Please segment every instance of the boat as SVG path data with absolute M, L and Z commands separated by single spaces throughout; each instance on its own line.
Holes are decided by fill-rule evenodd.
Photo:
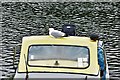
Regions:
M 58 38 L 49 35 L 33 36 L 29 36 L 23 37 L 21 47 L 19 64 L 15 74 L 14 79 L 22 78 L 22 80 L 36 79 L 41 80 L 46 79 L 50 80 L 49 79 L 53 80 L 54 79 L 69 79 L 73 80 L 73 78 L 75 79 L 82 80 L 80 79 L 87 80 L 91 79 L 102 80 L 109 79 L 109 73 L 107 61 L 106 54 L 104 50 L 102 41 L 99 41 L 96 35 L 88 37 L 84 37 L 76 36 L 73 34 L 71 35 L 67 34 L 67 36 L 57 37 Z M 99 47 L 101 51 L 102 50 L 102 59 L 98 57 L 98 49 Z M 101 60 L 103 59 L 102 63 L 98 61 Z M 102 68 L 100 67 L 104 67 L 104 71 Z M 105 66 L 101 66 L 101 64 L 103 65 Z M 64 33 L 66 33 L 65 30 Z

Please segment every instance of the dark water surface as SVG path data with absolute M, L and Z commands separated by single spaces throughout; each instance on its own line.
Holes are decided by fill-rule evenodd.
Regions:
M 10 77 L 14 75 L 15 71 L 13 67 L 13 57 L 14 53 L 13 52 L 13 48 L 16 44 L 21 43 L 22 37 L 26 36 L 37 35 L 47 35 L 48 33 L 48 29 L 49 27 L 53 27 L 56 29 L 61 30 L 61 26 L 66 23 L 70 23 L 76 25 L 76 30 L 77 36 L 89 36 L 90 33 L 94 32 L 99 34 L 102 41 L 103 40 L 104 41 L 108 64 L 109 64 L 110 76 L 112 78 L 120 78 L 120 2 L 113 3 L 107 2 L 91 2 L 71 3 L 39 3 L 33 2 L 29 3 L 19 2 L 6 2 L 2 3 L 2 42 L 1 46 L 2 50 L 0 54 L 2 56 L 0 60 L 0 63 L 2 63 L 2 68 L 0 68 L 0 70 L 2 73 L 2 77 Z M 19 54 L 17 54 L 16 57 L 17 58 L 16 63 L 16 68 L 19 60 Z

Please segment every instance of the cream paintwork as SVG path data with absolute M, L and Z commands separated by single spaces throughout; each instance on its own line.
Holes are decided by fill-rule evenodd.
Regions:
M 83 67 L 82 68 L 89 66 L 84 63 L 83 62 L 83 66 L 78 66 L 78 61 L 67 60 L 57 60 L 57 62 L 58 61 L 59 65 L 53 65 L 55 64 L 56 60 L 35 60 L 37 61 L 29 61 L 28 63 L 29 65 L 33 65 L 46 66 L 55 66 L 68 67 L 68 66 L 71 67 L 81 67 L 79 68 Z
M 25 65 L 26 67 L 24 56 L 25 53 L 26 59 L 27 61 L 28 52 L 28 48 L 30 45 L 41 44 L 52 44 L 67 45 L 74 45 L 83 46 L 87 46 L 89 48 L 90 52 L 90 66 L 88 68 L 84 69 L 77 69 L 61 68 L 55 68 L 39 67 L 33 67 L 27 66 L 29 72 L 35 71 L 38 72 L 62 72 L 79 73 L 88 74 L 92 74 L 97 75 L 99 70 L 98 60 L 97 55 L 97 41 L 95 42 L 86 37 L 77 37 L 73 36 L 69 37 L 58 38 L 54 38 L 49 36 L 32 36 L 28 37 L 24 37 L 22 41 L 22 45 L 20 57 L 20 61 L 18 67 L 18 72 L 26 72 L 26 68 Z

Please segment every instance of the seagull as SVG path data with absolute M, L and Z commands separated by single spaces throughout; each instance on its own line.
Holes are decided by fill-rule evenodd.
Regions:
M 49 35 L 56 38 L 64 37 L 66 34 L 60 31 L 56 30 L 53 29 L 55 28 L 49 28 Z

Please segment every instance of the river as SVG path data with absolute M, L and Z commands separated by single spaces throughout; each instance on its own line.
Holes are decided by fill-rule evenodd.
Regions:
M 77 36 L 89 36 L 89 34 L 94 32 L 95 33 L 99 34 L 100 38 L 100 39 L 104 41 L 105 49 L 107 56 L 108 66 L 109 64 L 110 78 L 113 79 L 119 79 L 120 77 L 120 2 L 81 2 L 77 3 L 77 2 L 72 3 L 68 2 L 64 3 L 43 3 L 31 2 L 27 3 L 23 2 L 3 2 L 1 7 L 2 9 L 2 40 L 1 49 L 2 47 L 1 53 L 0 53 L 2 57 L 1 58 L 0 63 L 2 63 L 2 68 L 0 68 L 0 72 L 2 72 L 2 77 L 6 77 L 10 78 L 14 75 L 15 71 L 13 67 L 13 55 L 14 55 L 13 51 L 13 47 L 17 44 L 21 43 L 22 41 L 22 37 L 26 36 L 37 35 L 48 35 L 48 31 L 49 27 L 52 27 L 58 30 L 61 30 L 63 24 L 69 23 L 72 24 L 76 25 L 76 32 Z M 19 59 L 19 54 L 17 54 L 16 57 L 17 58 L 16 62 L 16 66 L 17 66 Z

